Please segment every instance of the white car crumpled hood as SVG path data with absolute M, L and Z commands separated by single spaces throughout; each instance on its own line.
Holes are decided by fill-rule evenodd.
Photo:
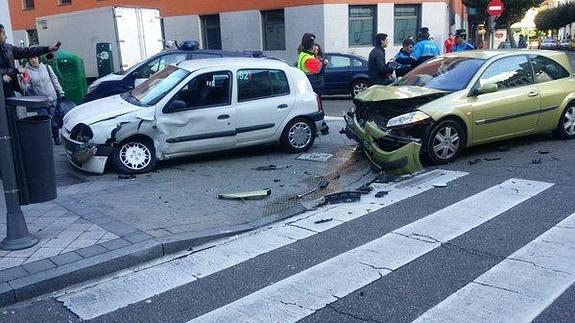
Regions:
M 88 125 L 94 124 L 94 123 L 118 117 L 129 113 L 138 111 L 142 112 L 141 115 L 137 114 L 133 116 L 134 120 L 137 118 L 147 120 L 154 120 L 154 109 L 134 105 L 129 103 L 121 98 L 119 95 L 109 97 L 86 103 L 76 107 L 66 114 L 64 118 L 64 127 L 67 131 L 71 131 L 73 127 L 80 123 Z

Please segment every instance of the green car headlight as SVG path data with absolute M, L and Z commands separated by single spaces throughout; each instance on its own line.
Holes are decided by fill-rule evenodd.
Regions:
M 393 118 L 389 120 L 387 124 L 387 128 L 392 128 L 410 125 L 418 123 L 425 121 L 431 117 L 424 112 L 418 111 L 405 114 Z

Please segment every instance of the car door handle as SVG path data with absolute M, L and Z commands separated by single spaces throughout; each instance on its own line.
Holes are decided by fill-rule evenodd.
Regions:
M 277 106 L 277 109 L 283 109 L 288 108 L 288 105 L 286 104 L 281 104 Z
M 220 115 L 216 118 L 219 120 L 222 120 L 230 118 L 231 117 L 227 114 L 222 114 L 224 115 Z
M 539 93 L 540 92 L 532 91 L 528 93 L 528 97 L 535 97 L 539 95 Z

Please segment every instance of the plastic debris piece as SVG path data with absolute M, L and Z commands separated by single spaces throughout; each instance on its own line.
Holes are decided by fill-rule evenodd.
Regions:
M 380 191 L 376 193 L 375 196 L 377 198 L 381 198 L 389 194 L 389 191 Z
M 501 159 L 501 157 L 492 157 L 490 158 L 484 158 L 484 160 L 489 161 L 496 161 Z
M 271 189 L 266 189 L 262 190 L 246 192 L 228 193 L 220 194 L 219 193 L 218 198 L 223 199 L 237 199 L 241 200 L 256 199 L 261 199 L 271 195 Z
M 470 165 L 473 165 L 478 163 L 482 161 L 480 158 L 477 158 L 477 159 L 470 161 L 468 161 L 469 166 Z
M 542 155 L 550 153 L 548 152 L 550 151 L 539 150 L 535 152 L 539 153 L 537 154 L 542 154 Z
M 341 192 L 330 194 L 325 196 L 325 202 L 330 204 L 345 203 L 349 203 L 359 201 L 361 198 L 361 194 L 360 192 L 352 191 L 343 191 L 345 192 Z
M 136 177 L 136 175 L 130 174 L 131 175 L 125 174 L 120 174 L 119 176 L 118 174 L 118 179 L 135 179 Z
M 277 182 L 275 183 L 282 181 L 278 179 L 275 179 L 272 181 Z
M 447 184 L 445 183 L 434 183 L 433 186 L 437 188 L 442 188 L 447 187 Z
M 272 164 L 270 165 L 265 166 L 261 166 L 251 169 L 258 171 L 268 171 L 284 169 L 292 167 L 290 166 L 292 165 L 287 165 L 279 166 Z
M 511 150 L 511 147 L 506 145 L 498 146 L 496 150 L 500 152 L 506 152 Z
M 365 184 L 355 190 L 358 192 L 359 192 L 364 195 L 368 194 L 375 189 L 368 184 Z
M 540 164 L 542 163 L 542 159 L 540 158 L 538 159 L 534 159 L 532 160 L 532 164 Z
M 334 219 L 332 218 L 323 218 L 325 219 L 321 219 L 313 222 L 316 224 L 319 224 L 332 221 Z
M 322 189 L 324 189 L 329 186 L 330 181 L 327 179 L 322 179 L 319 184 L 319 188 Z

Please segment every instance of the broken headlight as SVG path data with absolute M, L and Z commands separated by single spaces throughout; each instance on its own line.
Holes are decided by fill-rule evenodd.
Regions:
M 90 127 L 84 124 L 80 123 L 81 124 L 77 124 L 71 131 L 70 134 L 70 138 L 73 140 L 81 142 L 87 142 L 93 138 L 93 133 Z
M 387 128 L 395 128 L 405 126 L 412 125 L 423 122 L 429 119 L 430 116 L 423 112 L 419 111 L 415 111 L 410 113 L 404 114 L 393 118 L 389 120 L 387 124 Z

